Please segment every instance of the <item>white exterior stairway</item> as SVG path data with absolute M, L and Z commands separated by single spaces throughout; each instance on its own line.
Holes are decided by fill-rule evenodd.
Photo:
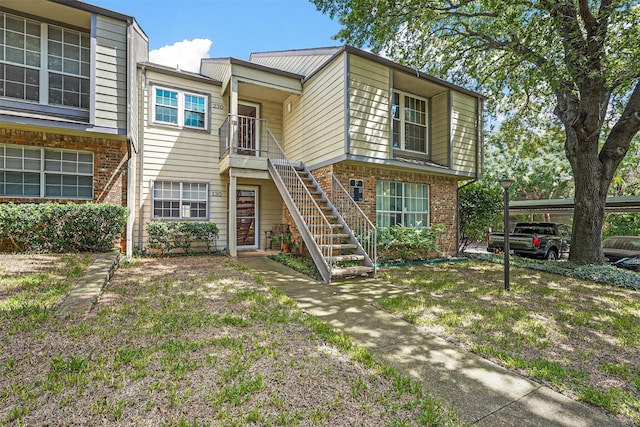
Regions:
M 290 161 L 272 134 L 268 131 L 268 169 L 288 209 L 306 247 L 317 267 L 325 283 L 330 283 L 333 279 L 356 276 L 375 274 L 375 244 L 376 232 L 375 227 L 349 195 L 336 178 L 332 176 L 332 199 L 329 198 L 303 163 Z

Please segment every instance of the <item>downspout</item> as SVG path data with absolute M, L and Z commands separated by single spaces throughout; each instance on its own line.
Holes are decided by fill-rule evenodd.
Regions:
M 127 96 L 126 133 L 128 158 L 127 165 L 127 206 L 128 212 L 126 228 L 126 248 L 125 255 L 127 259 L 131 259 L 133 252 L 132 244 L 133 242 L 133 233 L 134 213 L 130 210 L 134 205 L 133 189 L 135 186 L 135 181 L 132 179 L 134 168 L 132 164 L 133 162 L 135 147 L 132 141 L 131 118 L 132 120 L 131 106 L 131 102 L 133 92 L 131 75 L 132 49 L 132 38 L 131 34 L 132 30 L 132 22 L 128 20 L 127 31 Z
M 143 200 L 144 178 L 144 150 L 145 126 L 139 124 L 139 172 L 139 183 L 138 196 L 139 200 L 138 223 L 139 223 L 138 230 L 138 243 L 140 247 L 140 250 L 144 250 L 143 240 L 144 234 L 144 213 Z M 142 100 L 139 100 L 139 111 L 138 120 L 139 122 L 143 121 L 144 108 L 144 104 L 146 101 L 146 69 L 143 65 L 141 72 Z

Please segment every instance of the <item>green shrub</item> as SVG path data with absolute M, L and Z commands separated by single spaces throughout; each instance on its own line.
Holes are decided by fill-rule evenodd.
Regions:
M 107 251 L 113 249 L 115 243 L 121 239 L 126 224 L 127 214 L 126 208 L 114 205 L 90 203 L 77 204 L 73 203 L 66 204 L 54 203 L 30 204 L 9 204 L 0 204 L 0 239 L 2 246 L 11 250 L 33 252 L 69 252 L 92 251 Z
M 554 262 L 525 258 L 515 256 L 510 258 L 510 265 L 548 272 L 578 279 L 587 280 L 598 283 L 636 290 L 640 290 L 640 273 L 622 269 L 611 265 L 580 265 L 569 262 Z M 497 263 L 504 263 L 504 256 L 480 256 L 475 258 Z
M 405 227 L 401 225 L 395 225 L 390 227 L 378 228 L 377 243 L 377 258 L 379 263 L 394 262 L 404 262 L 428 259 L 439 256 L 440 248 L 438 243 L 445 230 L 444 225 L 438 225 L 430 227 L 417 228 Z
M 606 213 L 602 233 L 603 237 L 627 235 L 632 236 L 640 235 L 640 213 Z
M 215 250 L 215 243 L 218 236 L 219 230 L 216 224 L 212 222 L 190 221 L 164 221 L 163 220 L 147 222 L 146 229 L 148 236 L 148 247 L 156 251 L 159 251 L 161 255 L 167 255 L 177 252 L 190 253 L 194 244 L 198 252 L 210 252 Z

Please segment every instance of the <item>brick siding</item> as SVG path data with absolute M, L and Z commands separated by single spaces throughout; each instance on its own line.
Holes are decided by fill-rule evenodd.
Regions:
M 331 175 L 335 174 L 345 188 L 349 189 L 349 179 L 360 179 L 364 180 L 363 199 L 358 204 L 368 217 L 375 223 L 376 213 L 376 180 L 394 181 L 399 182 L 429 184 L 430 225 L 441 224 L 445 226 L 445 232 L 439 244 L 443 253 L 450 255 L 455 254 L 457 247 L 457 182 L 454 178 L 426 173 L 411 172 L 386 168 L 378 168 L 368 165 L 344 163 L 338 163 L 313 170 L 313 175 L 325 192 L 331 192 Z
M 103 137 L 70 135 L 61 133 L 4 128 L 0 128 L 0 143 L 27 146 L 85 151 L 92 152 L 94 156 L 93 175 L 93 187 L 94 195 L 93 202 L 100 203 L 107 203 L 127 207 L 127 169 L 128 153 L 127 142 L 124 138 L 120 139 Z M 0 202 L 29 203 L 57 202 L 62 203 L 71 201 L 81 203 L 86 201 L 78 200 L 25 197 L 6 197 L 0 196 Z M 121 249 L 125 249 L 124 234 Z
M 94 203 L 108 203 L 122 206 L 126 206 L 127 198 L 127 164 L 128 156 L 126 140 L 89 136 L 68 135 L 59 133 L 0 128 L 0 143 L 27 146 L 85 151 L 93 152 L 94 156 Z M 35 198 L 19 197 L 0 197 L 0 202 L 33 203 L 39 203 L 48 201 L 61 202 L 66 202 L 68 199 Z

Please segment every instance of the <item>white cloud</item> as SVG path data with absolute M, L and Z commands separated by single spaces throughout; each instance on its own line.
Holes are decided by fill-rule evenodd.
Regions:
M 209 50 L 213 42 L 208 39 L 194 39 L 192 40 L 185 40 L 150 51 L 149 56 L 151 62 L 192 72 L 198 72 L 200 65 L 200 58 L 209 58 Z

